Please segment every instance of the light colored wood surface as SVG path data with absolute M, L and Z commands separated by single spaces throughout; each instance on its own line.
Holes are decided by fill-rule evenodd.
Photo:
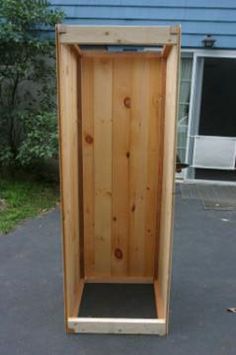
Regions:
M 77 98 L 77 59 L 74 50 L 64 45 L 58 46 L 59 74 L 59 96 L 60 108 L 59 127 L 60 133 L 61 189 L 63 223 L 63 242 L 64 264 L 64 278 L 65 300 L 66 316 L 72 316 L 78 304 L 78 299 L 80 292 L 80 279 L 79 244 L 79 232 L 80 228 L 79 221 L 79 177 L 78 154 L 78 121 Z
M 129 234 L 129 273 L 135 276 L 144 275 L 145 267 L 145 199 L 147 172 L 147 157 L 148 135 L 148 111 L 149 107 L 148 105 L 149 89 L 148 80 L 149 68 L 148 61 L 144 59 L 138 58 L 133 62 L 132 69 L 132 108 L 130 126 L 130 161 L 129 184 L 129 203 L 130 213 Z
M 160 44 L 176 44 L 178 40 L 179 27 L 141 26 L 102 26 L 62 25 L 58 25 L 57 30 L 59 34 L 59 41 L 62 43 L 72 44 L 76 43 L 81 44 L 131 44 L 157 45 Z
M 112 202 L 112 62 L 108 60 L 95 59 L 94 62 L 94 144 L 94 159 L 95 207 L 94 234 L 95 244 L 95 271 L 99 273 L 109 272 L 111 268 L 111 236 Z
M 110 58 L 106 56 L 102 58 L 82 58 L 82 73 L 83 150 L 84 202 L 85 273 L 87 277 L 102 277 L 125 276 L 136 277 L 153 276 L 155 241 L 157 237 L 156 222 L 157 209 L 160 202 L 157 194 L 161 180 L 158 179 L 160 155 L 162 90 L 161 79 L 161 58 L 148 58 L 140 55 L 136 58 Z
M 172 247 L 173 238 L 172 234 L 173 218 L 173 206 L 174 182 L 176 159 L 176 125 L 177 105 L 178 83 L 179 48 L 178 45 L 172 48 L 167 59 L 166 74 L 166 84 L 165 107 L 164 142 L 163 171 L 163 175 L 162 194 L 161 198 L 162 202 L 161 209 L 160 232 L 159 257 L 158 274 L 158 282 L 159 290 L 163 304 L 164 314 L 167 321 L 166 327 L 168 328 L 169 301 L 170 295 L 171 271 Z
M 80 279 L 78 284 L 78 288 L 77 289 L 75 302 L 73 311 L 72 313 L 74 317 L 77 317 L 79 312 L 80 305 L 82 298 L 84 289 L 84 285 L 85 285 L 84 279 Z
M 154 290 L 154 292 L 155 302 L 157 318 L 165 319 L 165 314 L 164 309 L 162 296 L 159 289 L 158 281 L 156 280 L 155 279 L 153 284 Z
M 94 100 L 94 84 L 93 61 L 92 59 L 88 59 L 85 63 L 82 59 L 82 81 L 83 85 L 82 90 L 82 137 L 83 147 L 82 145 L 83 153 L 83 186 L 84 194 L 83 198 L 84 204 L 84 251 L 85 275 L 90 275 L 94 273 L 95 257 L 94 223 L 94 206 L 95 196 L 94 173 Z
M 156 215 L 156 236 L 154 248 L 154 278 L 157 279 L 158 277 L 158 268 L 159 252 L 161 252 L 159 247 L 160 241 L 160 233 L 161 213 L 162 199 L 161 201 L 163 182 L 163 150 L 164 136 L 165 114 L 165 106 L 166 84 L 166 60 L 162 58 L 161 61 L 161 84 L 162 88 L 161 91 L 162 95 L 160 99 L 160 118 L 161 116 L 160 124 L 159 147 L 159 151 L 158 168 L 158 177 L 159 183 L 157 187 L 157 191 L 158 201 Z
M 162 130 L 163 124 L 162 107 L 163 103 L 162 70 L 162 61 L 150 60 L 149 77 L 149 81 L 148 85 L 149 89 L 148 116 L 148 131 L 147 162 L 147 176 L 145 196 L 145 259 L 145 275 L 154 275 L 154 262 L 156 242 L 159 238 L 158 219 L 158 212 L 160 209 L 161 201 L 160 197 L 161 183 L 162 182 L 161 177 L 162 171 L 161 167 L 162 157 Z
M 128 275 L 129 241 L 129 177 L 130 149 L 129 145 L 130 135 L 130 131 L 131 105 L 130 101 L 132 82 L 132 64 L 130 59 L 122 59 L 113 61 L 113 110 L 112 114 L 113 118 L 112 147 L 112 206 L 112 249 L 111 251 L 112 255 L 111 274 L 116 276 L 121 275 Z
M 148 334 L 165 335 L 165 319 L 137 319 L 115 318 L 79 318 L 68 318 L 68 327 L 76 333 L 96 333 L 131 334 Z
M 60 154 L 64 272 L 65 317 L 68 330 L 78 332 L 97 332 L 166 334 L 168 330 L 168 323 L 171 271 L 173 201 L 173 191 L 175 167 L 175 149 L 177 98 L 177 83 L 179 56 L 179 29 L 174 27 L 164 28 L 111 27 L 59 26 L 57 48 L 58 71 Z M 149 283 L 154 282 L 155 300 L 159 319 L 152 320 L 77 318 L 84 285 L 84 275 L 86 282 Z M 117 53 L 86 53 L 74 47 L 84 43 L 91 44 L 159 44 L 164 45 L 163 53 L 125 53 L 121 55 Z

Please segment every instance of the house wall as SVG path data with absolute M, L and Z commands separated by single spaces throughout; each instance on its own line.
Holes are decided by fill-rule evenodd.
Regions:
M 210 34 L 216 39 L 215 48 L 222 49 L 236 49 L 236 0 L 135 0 L 51 0 L 52 7 L 60 7 L 66 14 L 65 23 L 74 24 L 82 24 L 86 25 L 90 24 L 129 25 L 170 25 L 181 24 L 182 28 L 182 48 L 198 48 L 202 47 L 202 40 L 206 34 Z

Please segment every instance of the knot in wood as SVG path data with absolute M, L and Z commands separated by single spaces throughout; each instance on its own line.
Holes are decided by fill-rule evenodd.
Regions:
M 123 253 L 121 249 L 117 248 L 116 248 L 114 252 L 116 258 L 118 259 L 122 259 L 123 257 Z
M 124 105 L 126 108 L 130 108 L 131 106 L 131 98 L 129 97 L 125 97 L 123 103 L 124 101 Z
M 87 134 L 85 137 L 85 141 L 89 144 L 92 144 L 93 142 L 93 137 L 91 135 Z

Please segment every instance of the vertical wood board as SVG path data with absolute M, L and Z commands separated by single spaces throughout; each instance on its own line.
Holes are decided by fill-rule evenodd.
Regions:
M 164 316 L 168 319 L 169 299 L 170 292 L 171 272 L 172 246 L 173 205 L 174 183 L 176 156 L 176 125 L 177 103 L 178 81 L 179 47 L 173 47 L 167 59 L 166 70 L 166 84 L 165 107 L 164 136 L 163 176 L 161 204 L 160 235 L 158 269 L 158 278 L 159 294 L 162 300 Z
M 131 101 L 131 89 L 132 79 L 131 75 L 132 69 L 131 61 L 128 59 L 113 60 L 113 106 L 112 153 L 112 234 L 111 236 L 112 240 L 112 259 L 111 272 L 112 276 L 118 276 L 127 275 L 128 271 L 128 263 L 129 253 L 128 249 L 129 235 L 129 183 L 130 149 L 130 133 Z
M 64 261 L 64 283 L 66 306 L 66 315 L 69 316 L 77 312 L 78 301 L 80 290 L 80 285 L 79 240 L 79 232 L 80 228 L 79 219 L 79 176 L 78 153 L 78 133 L 77 76 L 77 59 L 72 49 L 64 45 L 60 45 L 58 49 L 59 63 L 59 74 L 60 78 L 59 83 L 60 117 L 59 121 L 60 139 L 61 182 L 62 208 L 63 245 Z
M 102 274 L 110 274 L 111 266 L 111 230 L 112 208 L 112 61 L 105 59 L 94 59 L 94 105 L 93 109 L 94 121 L 94 157 L 95 211 L 94 231 L 95 247 L 95 272 Z
M 83 180 L 83 197 L 84 206 L 83 204 L 84 214 L 84 234 L 85 238 L 84 245 L 84 252 L 85 274 L 86 276 L 90 276 L 94 273 L 95 261 L 95 251 L 94 228 L 94 203 L 95 197 L 94 174 L 94 97 L 94 82 L 93 63 L 93 59 L 87 59 L 85 64 L 82 59 L 82 81 L 83 85 L 81 94 L 82 96 L 82 134 Z

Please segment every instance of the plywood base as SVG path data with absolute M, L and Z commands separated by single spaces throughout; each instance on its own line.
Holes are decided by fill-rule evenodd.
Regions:
M 124 334 L 145 334 L 166 335 L 166 323 L 165 319 L 139 319 L 117 318 L 86 318 L 79 317 L 75 318 L 68 318 L 68 328 L 75 333 L 101 333 Z

